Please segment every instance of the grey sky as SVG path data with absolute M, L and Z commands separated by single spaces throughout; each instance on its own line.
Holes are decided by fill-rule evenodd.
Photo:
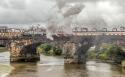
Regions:
M 109 27 L 115 26 L 116 27 L 120 26 L 124 26 L 125 22 L 125 0 L 0 0 L 0 24 L 24 24 L 41 23 L 49 23 L 47 22 L 51 20 L 54 21 L 59 22 L 64 20 L 66 18 L 62 17 L 64 16 L 64 12 L 68 14 L 71 14 L 72 10 L 69 12 L 65 11 L 71 3 L 72 7 L 75 4 L 80 5 L 80 4 L 84 5 L 80 11 L 81 12 L 76 15 L 73 16 L 75 17 L 71 20 L 75 23 L 75 22 L 78 24 L 83 24 L 87 26 L 91 25 L 95 25 L 95 27 L 98 25 L 105 26 L 105 25 Z M 78 6 L 78 9 L 82 6 Z M 75 6 L 77 7 L 76 5 Z

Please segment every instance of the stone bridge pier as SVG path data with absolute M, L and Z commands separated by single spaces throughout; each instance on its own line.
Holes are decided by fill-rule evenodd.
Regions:
M 37 43 L 38 44 L 34 43 L 33 43 L 32 39 L 24 39 L 20 40 L 16 40 L 12 41 L 9 49 L 10 51 L 10 62 L 26 62 L 31 61 L 29 62 L 33 61 L 37 61 L 40 60 L 40 56 L 38 52 L 37 53 L 36 49 L 39 44 Z
M 64 44 L 63 51 L 65 54 L 64 53 L 65 57 L 64 55 L 65 63 L 71 64 L 69 63 L 80 64 L 85 64 L 86 62 L 86 53 L 91 46 L 93 45 L 92 42 L 93 39 L 90 37 L 84 38 L 80 37 L 78 41 L 78 38 L 77 41 L 72 40 L 74 41 L 69 41 Z

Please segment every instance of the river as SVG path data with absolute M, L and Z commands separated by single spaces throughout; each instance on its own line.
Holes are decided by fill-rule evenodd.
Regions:
M 41 59 L 40 62 L 36 63 L 17 63 L 11 64 L 9 61 L 9 52 L 1 52 L 0 55 L 0 77 L 125 77 L 125 70 L 119 67 L 120 66 L 113 65 L 106 63 L 99 63 L 92 61 L 88 61 L 86 65 L 69 64 L 65 65 L 64 64 L 64 59 L 59 57 L 53 57 L 41 55 Z

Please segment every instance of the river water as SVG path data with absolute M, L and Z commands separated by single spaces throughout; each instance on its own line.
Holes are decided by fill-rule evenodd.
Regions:
M 118 66 L 105 63 L 99 63 L 92 61 L 88 61 L 86 65 L 69 64 L 65 65 L 64 64 L 64 59 L 59 57 L 53 57 L 41 55 L 41 61 L 37 63 L 17 63 L 11 64 L 9 61 L 9 52 L 4 52 L 0 53 L 0 77 L 125 77 L 125 70 Z

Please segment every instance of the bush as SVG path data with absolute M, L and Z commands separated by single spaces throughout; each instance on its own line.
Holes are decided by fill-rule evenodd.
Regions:
M 105 53 L 101 53 L 98 57 L 99 59 L 104 60 L 108 60 L 108 55 Z
M 111 60 L 117 63 L 120 63 L 125 57 L 125 52 L 123 52 L 122 48 L 120 46 L 113 44 L 107 44 L 105 43 L 101 45 L 99 50 L 96 52 L 95 53 L 96 50 L 91 51 L 91 53 L 89 50 L 89 56 L 88 54 L 89 58 L 96 58 L 97 58 L 101 60 Z M 96 56 L 97 57 L 95 57 L 95 56 Z
M 90 51 L 88 51 L 87 54 L 88 59 L 96 59 L 97 54 L 95 53 L 98 51 L 92 50 Z
M 61 55 L 62 54 L 62 50 L 59 48 L 53 47 L 53 54 L 56 55 Z
M 46 55 L 61 55 L 62 53 L 62 49 L 55 47 L 51 46 L 53 45 L 45 44 L 41 44 L 38 48 L 37 46 L 37 51 Z

